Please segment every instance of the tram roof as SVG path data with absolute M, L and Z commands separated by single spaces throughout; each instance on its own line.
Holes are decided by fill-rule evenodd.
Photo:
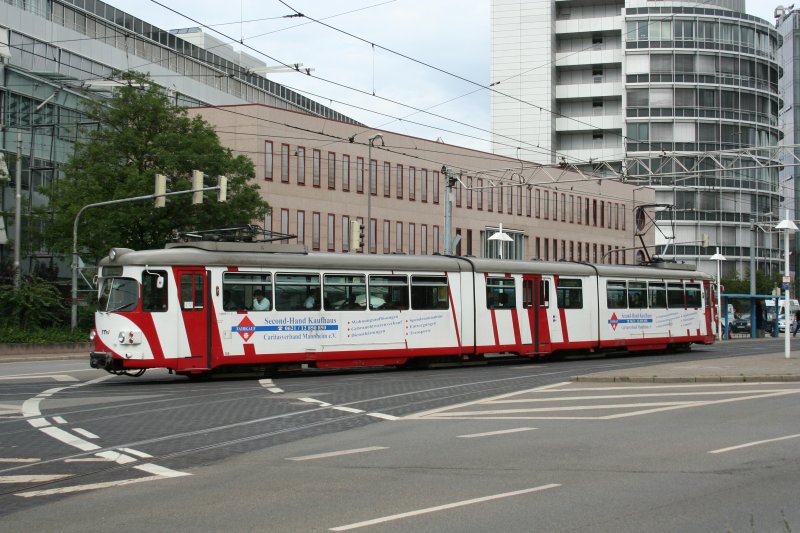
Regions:
M 451 271 L 471 271 L 470 264 L 479 272 L 496 273 L 512 273 L 551 274 L 581 276 L 597 273 L 609 277 L 632 278 L 697 279 L 714 279 L 708 274 L 694 270 L 685 265 L 663 264 L 661 268 L 650 266 L 612 265 L 595 265 L 569 261 L 505 260 L 458 256 L 387 254 L 377 255 L 354 253 L 308 253 L 304 246 L 287 244 L 197 241 L 188 243 L 170 243 L 163 249 L 143 250 L 137 251 L 117 247 L 115 260 L 107 257 L 100 261 L 100 266 L 146 265 L 150 267 L 165 266 L 228 266 L 259 268 L 315 268 L 323 270 L 387 270 L 440 272 Z

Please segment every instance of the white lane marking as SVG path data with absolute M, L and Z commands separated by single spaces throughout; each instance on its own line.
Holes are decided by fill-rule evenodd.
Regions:
M 79 381 L 79 379 L 72 376 L 61 374 L 23 374 L 19 375 L 6 376 L 0 377 L 0 381 L 7 381 L 23 379 L 35 379 L 48 378 L 58 382 L 72 382 Z
M 110 451 L 105 451 L 96 453 L 95 455 L 109 460 L 115 462 L 119 464 L 127 464 L 137 462 L 137 459 L 128 455 L 112 450 L 108 450 Z
M 477 400 L 434 409 L 410 415 L 403 417 L 406 419 L 411 419 L 428 418 L 441 412 L 465 407 L 499 399 L 512 397 L 521 394 L 543 391 L 562 386 L 571 384 L 571 382 L 562 382 L 517 392 L 504 394 L 481 400 Z
M 376 446 L 374 447 L 368 447 L 356 449 L 344 450 L 311 455 L 287 458 L 286 460 L 295 461 L 302 461 L 333 457 L 353 454 L 389 449 L 386 447 Z
M 91 484 L 75 485 L 67 487 L 41 490 L 30 491 L 17 493 L 14 495 L 27 498 L 41 496 L 47 496 L 57 494 L 62 494 L 83 491 L 94 490 L 150 481 L 161 480 L 166 479 L 161 476 L 149 476 L 138 478 Z
M 363 413 L 366 411 L 359 409 L 358 409 L 342 406 L 335 406 L 331 408 L 333 409 L 352 413 Z
M 174 470 L 151 463 L 145 463 L 145 464 L 134 466 L 133 468 L 158 476 L 170 478 L 188 476 L 191 474 Z
M 41 417 L 40 404 L 43 399 L 65 389 L 76 388 L 100 382 L 113 377 L 110 375 L 101 377 L 75 385 L 47 390 L 33 398 L 30 398 L 23 403 L 22 412 L 30 424 L 46 434 L 64 443 L 84 451 L 92 451 L 101 449 L 101 447 L 85 440 L 59 428 L 50 426 L 48 421 Z M 136 469 L 153 474 L 156 478 L 143 478 L 146 479 L 157 479 L 165 477 L 178 477 L 192 474 L 177 471 L 150 463 L 132 466 Z M 126 464 L 139 461 L 132 456 L 111 450 L 96 453 L 95 455 L 121 464 Z M 49 491 L 36 491 L 30 495 L 41 495 Z M 70 492 L 71 487 L 63 489 L 52 489 L 56 491 Z M 115 486 L 120 483 L 113 483 L 109 486 Z M 80 490 L 91 490 L 89 489 L 76 489 Z
M 121 451 L 143 458 L 150 458 L 153 456 L 151 455 L 141 451 L 130 448 L 120 448 Z
M 73 428 L 73 431 L 88 438 L 93 439 L 99 439 L 100 437 L 92 433 L 87 430 L 80 428 Z
M 46 427 L 40 428 L 41 431 L 58 440 L 66 444 L 84 451 L 92 451 L 102 448 L 94 443 L 89 442 L 63 430 L 52 426 Z
M 394 421 L 399 419 L 401 418 L 393 415 L 392 415 L 381 413 L 373 412 L 375 413 L 366 413 L 367 416 L 369 416 L 386 420 Z
M 776 442 L 786 440 L 797 438 L 800 438 L 800 434 L 793 434 L 795 435 L 790 435 L 776 438 L 757 441 L 715 450 L 707 452 L 713 454 L 722 453 L 726 452 L 754 446 Z
M 53 481 L 71 476 L 68 475 L 14 475 L 12 476 L 0 476 L 0 483 L 27 483 Z
M 42 459 L 38 458 L 4 458 L 0 457 L 0 463 L 33 463 L 38 462 Z
M 64 462 L 69 463 L 94 462 L 107 462 L 111 460 L 101 457 L 86 457 L 84 458 L 69 458 L 64 460 Z
M 528 431 L 537 429 L 538 428 L 526 427 L 522 427 L 518 428 L 489 432 L 461 435 L 456 436 L 459 438 L 475 438 L 480 437 L 500 435 Z
M 276 393 L 280 393 L 284 392 L 284 390 L 275 386 L 272 379 L 262 379 L 258 381 L 262 387 L 266 388 L 269 392 Z
M 327 407 L 332 405 L 332 404 L 319 400 L 312 398 L 307 397 L 303 397 L 301 398 L 297 398 L 301 401 L 308 403 L 316 404 L 323 407 Z
M 611 395 L 573 396 L 534 398 L 513 399 L 503 400 L 490 400 L 483 403 L 489 404 L 509 404 L 532 403 L 545 403 L 557 401 L 605 400 L 610 399 L 642 398 L 653 397 L 692 396 L 728 396 L 736 394 L 744 394 L 767 393 L 777 392 L 777 389 L 767 389 L 757 390 L 718 391 L 704 392 L 667 392 L 647 394 L 646 393 Z M 790 389 L 784 389 L 785 392 Z
M 51 425 L 50 422 L 43 418 L 34 418 L 28 420 L 29 424 L 33 426 L 35 428 L 41 428 L 46 427 Z
M 56 423 L 61 424 L 67 424 L 67 422 L 63 417 L 59 416 L 56 416 L 52 418 Z
M 559 484 L 549 484 L 537 487 L 487 496 L 438 506 L 421 509 L 374 519 L 347 525 L 330 528 L 329 531 L 344 531 L 383 523 L 395 520 L 412 517 L 424 514 L 446 510 L 489 501 L 498 499 L 511 497 L 529 493 L 541 491 L 562 486 Z

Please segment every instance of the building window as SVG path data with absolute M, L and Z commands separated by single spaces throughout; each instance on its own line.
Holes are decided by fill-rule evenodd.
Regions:
M 525 202 L 526 216 L 531 218 L 532 212 L 532 189 L 529 185 L 525 189 Z
M 416 241 L 415 236 L 416 227 L 415 223 L 409 223 L 408 240 L 408 253 L 411 255 L 415 255 L 416 251 Z
M 383 191 L 384 197 L 389 197 L 391 193 L 390 174 L 390 169 L 391 165 L 389 162 L 385 162 L 383 168 Z
M 372 159 L 369 163 L 369 184 L 370 194 L 374 196 L 377 195 L 377 160 Z
M 350 191 L 350 155 L 342 155 L 342 191 Z
M 455 184 L 456 207 L 461 207 L 462 205 L 462 195 L 463 189 L 462 185 L 460 181 L 457 181 Z
M 346 252 L 350 251 L 350 217 L 346 215 L 343 215 L 341 220 L 342 220 L 341 228 L 342 240 L 342 251 Z
M 328 251 L 335 251 L 335 214 L 327 214 L 327 245 Z
M 428 200 L 428 171 L 425 169 L 421 169 L 421 201 L 426 204 Z
M 415 201 L 416 187 L 416 171 L 415 167 L 409 167 L 409 186 L 408 184 L 409 200 L 411 201 Z
M 427 244 L 428 240 L 427 229 L 427 225 L 422 223 L 421 227 L 420 240 L 420 251 L 422 255 L 428 255 L 428 248 Z
M 285 235 L 289 234 L 289 209 L 281 209 L 281 233 Z
M 537 188 L 535 191 L 535 217 L 540 219 L 541 215 L 541 193 L 540 189 Z
M 436 254 L 440 253 L 440 243 L 439 226 L 434 224 L 433 229 L 433 253 Z
M 468 209 L 472 209 L 473 205 L 473 196 L 472 192 L 473 186 L 473 177 L 467 177 L 466 200 L 466 205 Z
M 335 157 L 335 153 L 329 151 L 328 156 L 328 189 L 335 190 L 336 186 L 336 179 L 335 166 L 336 162 Z
M 404 184 L 403 185 L 404 180 L 403 169 L 402 165 L 398 164 L 396 168 L 396 180 L 397 184 L 396 191 L 396 196 L 398 199 L 402 199 L 404 194 L 403 190 Z
M 477 210 L 483 210 L 483 179 L 478 177 L 477 182 Z
M 433 203 L 438 205 L 439 201 L 439 189 L 440 185 L 439 180 L 439 172 L 434 170 L 432 182 L 433 186 Z
M 370 237 L 370 244 L 369 248 L 368 253 L 375 254 L 377 253 L 377 219 L 373 218 L 369 220 L 369 227 L 368 229 Z
M 487 189 L 487 210 L 491 212 L 493 209 L 494 191 L 494 187 L 490 185 Z
M 298 147 L 296 152 L 297 160 L 297 181 L 298 185 L 305 185 L 305 147 Z
M 356 180 L 356 185 L 357 193 L 364 193 L 364 161 L 362 157 L 357 157 Z
M 320 187 L 321 171 L 321 154 L 320 150 L 314 149 L 312 153 L 312 183 L 314 187 Z
M 395 250 L 398 254 L 403 252 L 403 223 L 398 221 L 396 224 L 396 239 Z
M 312 212 L 312 250 L 320 250 L 320 212 Z
M 390 220 L 384 220 L 383 225 L 383 254 L 390 254 Z
M 297 215 L 297 242 L 300 244 L 305 244 L 305 219 L 304 215 L 305 215 L 304 211 L 298 210 Z
M 272 141 L 265 141 L 265 180 L 273 180 L 273 166 L 274 162 L 273 151 L 273 145 Z
M 561 221 L 564 222 L 566 221 L 566 194 L 562 193 L 561 196 Z
M 504 200 L 504 190 L 502 186 L 498 186 L 497 189 L 497 209 L 498 213 L 502 213 L 503 212 Z
M 282 144 L 281 149 L 281 181 L 287 184 L 290 180 L 290 167 L 289 163 L 290 159 L 289 154 L 289 150 L 290 148 L 288 144 Z

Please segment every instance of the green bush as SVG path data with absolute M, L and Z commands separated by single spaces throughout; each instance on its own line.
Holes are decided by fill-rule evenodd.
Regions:
M 30 276 L 25 276 L 18 287 L 11 285 L 0 286 L 0 327 L 16 328 L 24 331 L 51 327 L 63 324 L 66 308 L 62 295 L 54 283 Z
M 73 331 L 67 326 L 53 328 L 25 330 L 11 327 L 4 327 L 0 328 L 0 343 L 42 344 L 88 342 L 88 329 L 83 329 L 77 328 Z

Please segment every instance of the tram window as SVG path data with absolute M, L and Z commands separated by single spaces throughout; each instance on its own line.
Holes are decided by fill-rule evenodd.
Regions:
M 528 309 L 533 307 L 533 281 L 529 280 L 523 280 L 523 308 Z
M 666 308 L 667 306 L 665 284 L 663 283 L 648 283 L 649 303 L 649 308 Z
M 411 301 L 413 309 L 427 310 L 438 309 L 448 309 L 449 305 L 447 276 L 412 276 L 411 283 Z
M 282 311 L 307 311 L 320 310 L 321 306 L 320 297 L 320 276 L 317 274 L 276 274 L 275 279 L 275 309 Z
M 701 288 L 699 284 L 687 284 L 685 288 L 686 300 L 686 306 L 689 308 L 698 308 L 702 307 Z
M 369 278 L 369 308 L 372 310 L 397 310 L 408 309 L 409 305 L 409 293 L 408 280 L 407 276 L 401 275 L 393 275 L 389 276 L 377 275 L 371 275 Z
M 507 309 L 516 307 L 515 283 L 513 278 L 504 278 L 490 277 L 486 279 L 487 293 L 487 308 L 492 309 Z
M 579 279 L 571 279 L 559 278 L 557 285 L 557 304 L 558 308 L 567 309 L 579 309 L 583 308 L 582 295 L 582 281 Z
M 357 274 L 331 274 L 324 276 L 324 306 L 326 310 L 366 310 L 366 276 Z
M 182 274 L 180 282 L 181 306 L 182 310 L 204 309 L 204 298 L 205 294 L 204 287 L 204 276 L 201 274 Z
M 668 303 L 669 308 L 684 308 L 685 306 L 684 292 L 683 285 L 679 283 L 669 283 L 667 291 Z
M 607 305 L 608 309 L 622 309 L 627 308 L 627 292 L 626 283 L 623 281 L 607 281 Z
M 137 307 L 139 292 L 139 284 L 135 279 L 127 278 L 104 278 L 98 302 L 98 311 L 113 312 L 123 312 L 132 311 Z
M 142 275 L 142 310 L 148 312 L 162 312 L 168 310 L 168 296 L 167 275 L 166 271 L 153 271 L 147 270 Z M 161 285 L 159 288 L 159 279 Z
M 550 280 L 542 280 L 539 285 L 540 294 L 539 295 L 539 303 L 540 307 L 549 307 L 550 291 Z
M 646 282 L 628 282 L 628 307 L 634 309 L 638 309 L 647 308 L 647 286 Z
M 249 310 L 266 311 L 272 308 L 273 297 L 272 292 L 272 275 L 268 273 L 244 272 L 224 272 L 223 277 L 223 310 L 228 311 L 242 311 Z M 256 294 L 259 290 L 263 298 L 256 305 Z

